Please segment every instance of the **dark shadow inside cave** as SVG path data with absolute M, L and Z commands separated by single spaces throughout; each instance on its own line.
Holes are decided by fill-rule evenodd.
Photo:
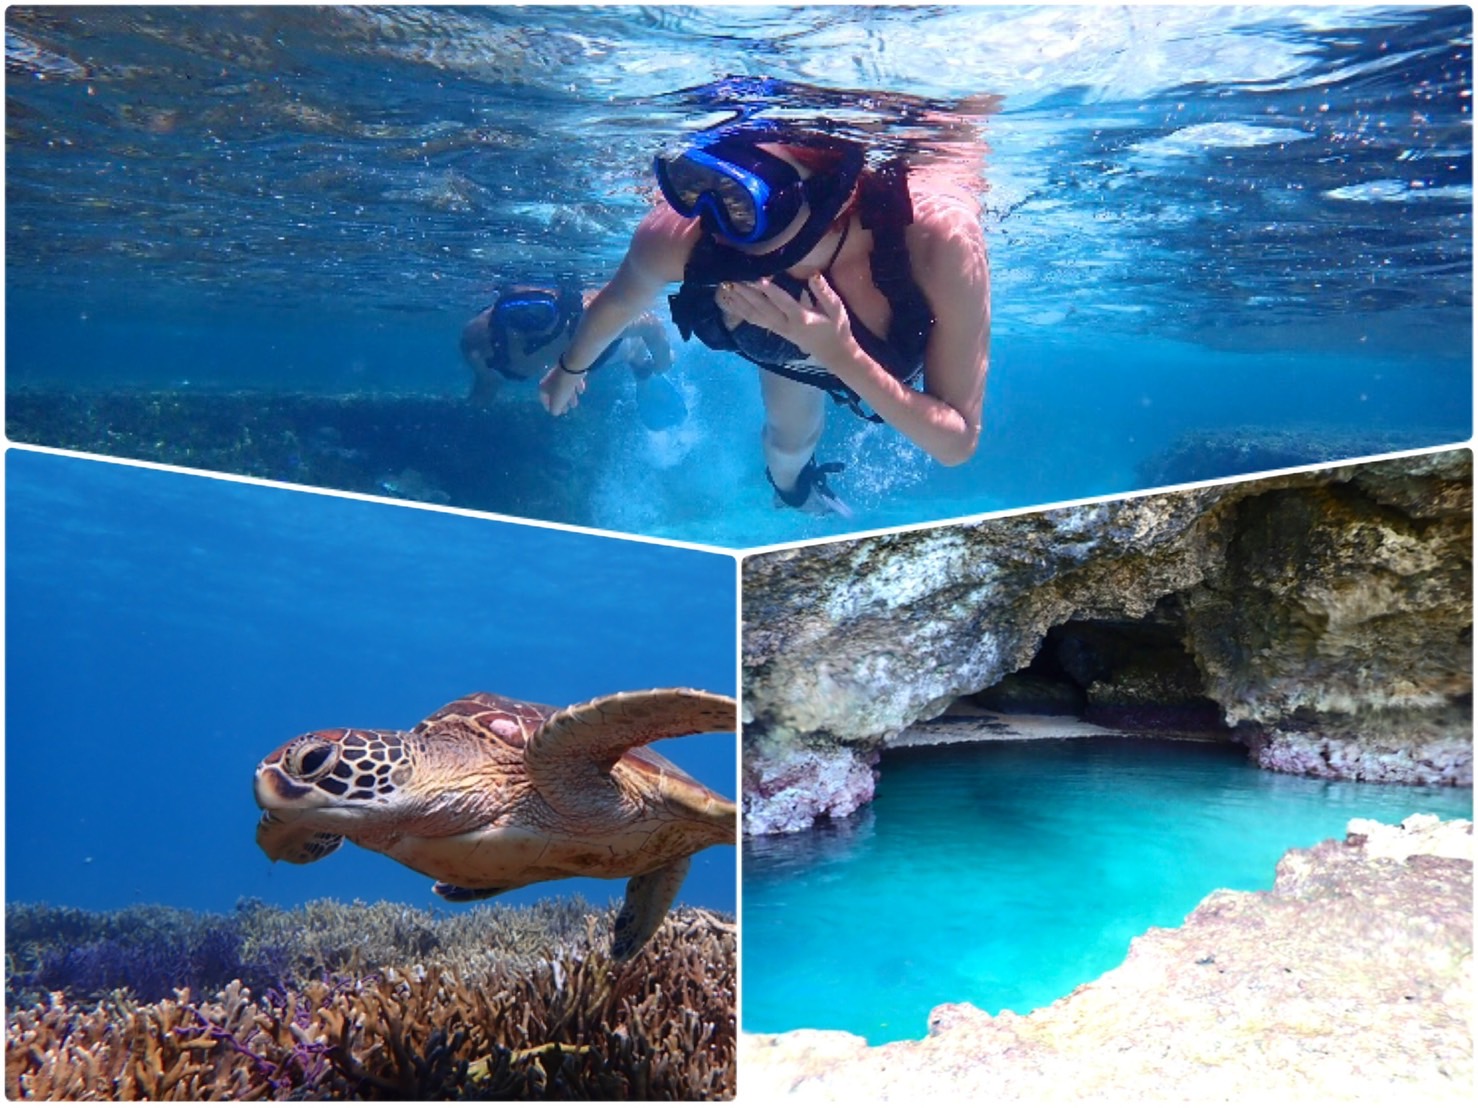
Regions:
M 1220 706 L 1206 695 L 1204 681 L 1192 655 L 1185 648 L 1184 612 L 1175 597 L 1166 597 L 1144 618 L 1073 620 L 1050 628 L 1029 665 L 966 699 L 982 709 L 1008 715 L 1063 715 L 1117 730 L 1153 733 L 1172 733 L 1209 739 L 1233 739 Z

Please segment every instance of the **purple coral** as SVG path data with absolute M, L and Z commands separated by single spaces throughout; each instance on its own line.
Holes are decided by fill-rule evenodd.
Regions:
M 240 916 L 195 915 L 162 908 L 139 908 L 91 918 L 91 935 L 78 929 L 69 909 L 12 906 L 6 911 L 9 946 L 18 954 L 15 967 L 7 979 L 7 994 L 16 997 L 57 991 L 76 996 L 99 996 L 124 988 L 142 1000 L 166 999 L 185 986 L 197 995 L 210 995 L 234 979 L 259 990 L 288 978 L 293 954 L 284 947 L 258 945 L 249 956 Z

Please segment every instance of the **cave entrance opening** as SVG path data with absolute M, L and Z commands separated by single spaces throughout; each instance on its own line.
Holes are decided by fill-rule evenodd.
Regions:
M 1097 726 L 1120 731 L 1234 741 L 1220 706 L 1206 694 L 1205 681 L 1192 654 L 1186 649 L 1183 610 L 1172 596 L 1141 618 L 1074 619 L 1049 629 L 1028 665 L 966 699 L 977 707 L 1001 715 L 1067 715 Z

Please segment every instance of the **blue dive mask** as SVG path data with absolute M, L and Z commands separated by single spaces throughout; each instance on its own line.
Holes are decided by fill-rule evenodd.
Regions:
M 736 243 L 750 245 L 777 236 L 790 225 L 808 198 L 807 184 L 793 165 L 749 141 L 725 138 L 657 156 L 653 167 L 661 190 L 670 206 L 683 218 L 700 218 L 706 229 Z
M 500 327 L 512 333 L 527 337 L 550 335 L 563 326 L 563 312 L 558 296 L 547 290 L 536 289 L 532 290 L 519 290 L 501 295 L 492 308 L 489 318 L 489 329 Z
M 748 245 L 776 237 L 790 225 L 804 206 L 808 216 L 799 231 L 781 246 L 761 254 L 747 253 L 732 260 L 732 279 L 746 280 L 777 273 L 797 264 L 819 243 L 850 198 L 865 164 L 862 147 L 854 142 L 820 134 L 767 127 L 700 135 L 693 145 L 657 157 L 653 168 L 668 204 L 683 218 L 700 218 L 706 230 L 735 245 Z M 759 147 L 765 143 L 820 149 L 836 154 L 836 166 L 803 179 L 792 164 Z
M 522 339 L 525 350 L 540 347 L 566 332 L 572 332 L 582 310 L 581 296 L 577 288 L 562 283 L 558 291 L 541 288 L 515 288 L 504 291 L 488 309 L 488 338 L 492 353 L 485 361 L 486 367 L 506 376 L 510 375 L 510 361 L 509 338 L 515 335 Z

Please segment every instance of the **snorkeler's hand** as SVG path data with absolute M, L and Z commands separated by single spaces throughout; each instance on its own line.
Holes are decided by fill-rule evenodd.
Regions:
M 721 286 L 716 301 L 724 311 L 785 338 L 821 364 L 831 368 L 846 359 L 855 344 L 846 307 L 823 275 L 817 274 L 808 281 L 803 296 L 797 299 L 767 279 L 751 282 L 727 283 Z
M 815 309 L 809 322 L 809 328 L 814 346 L 808 351 L 823 364 L 836 371 L 842 368 L 852 357 L 858 346 L 850 326 L 848 309 L 824 273 L 812 275 L 807 284 Z
M 580 393 L 584 391 L 586 384 L 585 375 L 567 373 L 557 365 L 541 379 L 540 386 L 541 402 L 551 415 L 558 417 L 578 406 Z

